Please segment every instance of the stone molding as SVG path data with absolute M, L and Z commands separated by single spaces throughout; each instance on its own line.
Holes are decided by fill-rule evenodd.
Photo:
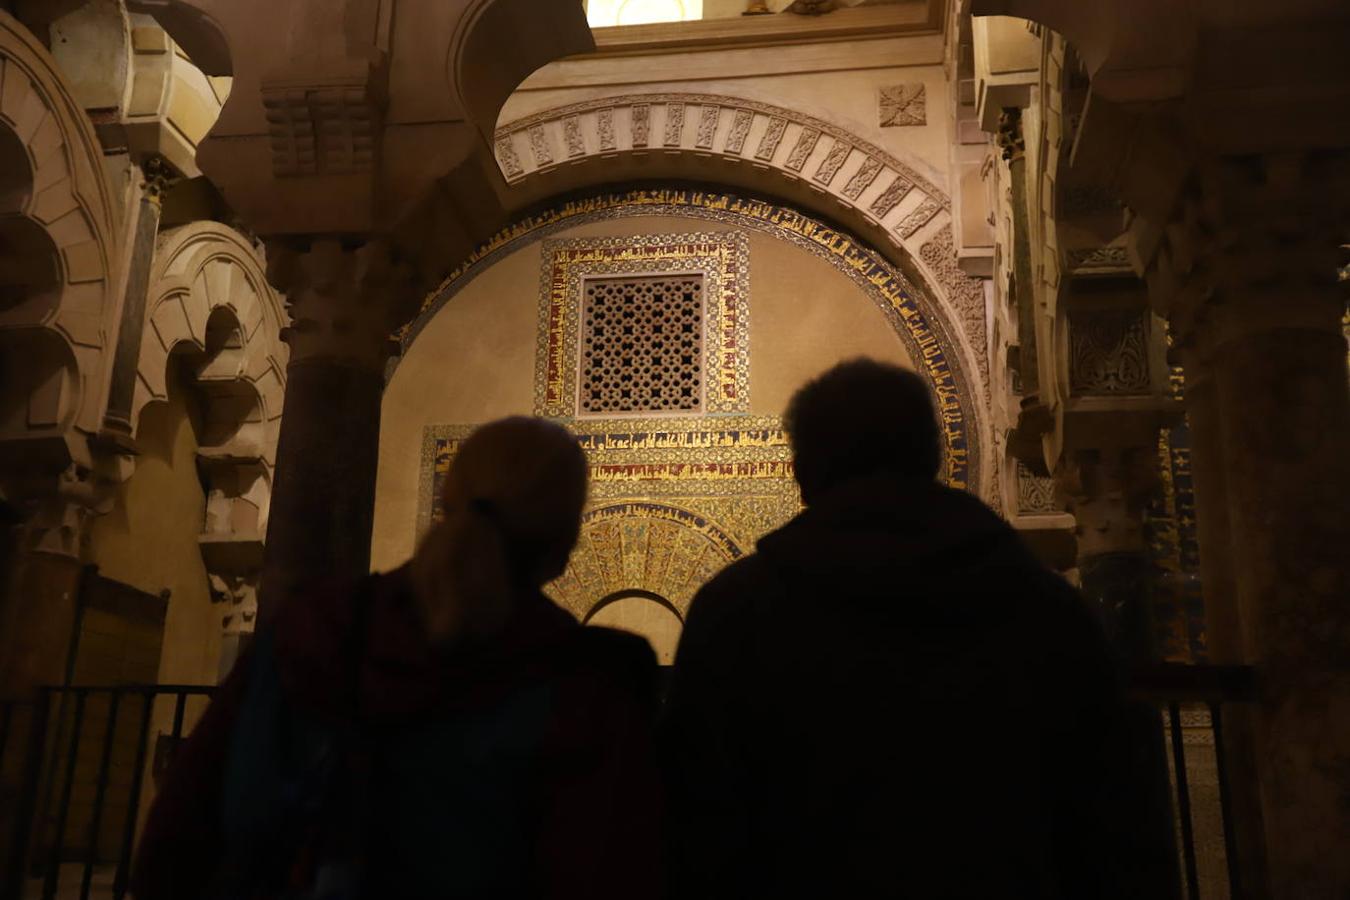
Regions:
M 15 366 L 51 374 L 31 384 L 16 378 L 2 388 L 7 405 L 30 410 L 25 427 L 0 439 L 59 434 L 73 425 L 90 434 L 97 430 L 101 416 L 102 380 L 109 331 L 115 330 L 114 271 L 120 254 L 113 197 L 103 169 L 102 148 L 88 119 L 69 89 L 46 48 L 13 17 L 0 10 L 0 186 L 0 266 L 8 283 L 19 286 L 17 295 L 0 304 L 0 342 L 12 346 Z
M 843 221 L 861 233 L 886 236 L 876 249 L 918 272 L 939 303 L 951 309 L 951 318 L 961 322 L 982 378 L 987 381 L 984 294 L 979 280 L 970 278 L 957 264 L 951 236 L 951 202 L 945 191 L 913 167 L 872 143 L 836 125 L 790 109 L 741 97 L 701 93 L 653 93 L 603 97 L 542 111 L 499 126 L 495 140 L 498 163 L 509 185 L 522 187 L 535 177 L 565 172 L 574 164 L 642 155 L 647 178 L 661 177 L 661 164 L 686 155 L 749 166 L 828 197 Z M 546 163 L 531 149 L 540 142 L 549 147 L 582 147 L 577 155 L 550 154 Z
M 218 222 L 199 222 L 166 231 L 159 237 L 146 314 L 147 326 L 140 349 L 137 385 L 132 408 L 132 422 L 137 428 L 143 408 L 151 402 L 167 400 L 167 368 L 171 351 L 185 343 L 207 356 L 197 369 L 195 383 L 212 399 L 221 399 L 239 421 L 239 428 L 215 448 L 215 453 L 265 460 L 269 467 L 274 459 L 283 401 L 289 352 L 280 335 L 288 319 L 278 296 L 267 283 L 259 253 L 243 235 Z M 230 315 L 224 326 L 234 330 L 234 336 L 225 335 L 223 346 L 211 346 L 222 332 L 207 333 L 214 314 L 224 310 Z
M 652 114 L 661 113 L 664 132 L 670 105 L 680 106 L 682 119 L 678 143 L 666 146 L 683 150 L 699 150 L 699 135 L 709 129 L 703 118 L 708 108 L 717 109 L 717 125 L 711 129 L 723 138 L 718 155 L 758 160 L 791 171 L 787 164 L 802 132 L 810 130 L 827 137 L 849 149 L 848 158 L 859 162 L 857 166 L 843 165 L 842 169 L 855 170 L 871 159 L 880 164 L 888 174 L 901 176 L 913 183 L 920 198 L 909 206 L 920 206 L 924 199 L 935 199 L 943 210 L 951 209 L 947 193 L 907 164 L 868 141 L 832 123 L 776 105 L 733 96 L 697 93 L 653 93 L 603 97 L 543 111 L 501 125 L 496 132 L 499 149 L 503 138 L 525 160 L 530 128 L 542 126 L 554 145 L 565 146 L 562 136 L 565 120 L 577 116 L 585 134 L 586 156 L 607 152 L 599 134 L 601 113 L 608 110 L 607 120 L 618 127 L 612 152 L 641 149 L 644 143 L 633 143 L 633 107 L 646 107 Z M 759 142 L 743 142 L 745 134 L 769 136 L 776 129 L 780 136 L 769 155 L 758 155 Z M 548 167 L 553 161 L 512 174 L 502 167 L 509 184 Z M 832 193 L 841 192 L 846 180 L 832 177 L 826 183 Z M 685 112 L 691 106 L 699 107 L 698 115 Z M 688 128 L 687 122 L 700 122 L 699 128 Z M 827 152 L 816 152 L 817 156 L 828 156 Z

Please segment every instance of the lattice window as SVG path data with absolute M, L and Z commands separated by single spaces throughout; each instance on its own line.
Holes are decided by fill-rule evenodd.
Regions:
M 579 413 L 583 415 L 626 413 L 696 412 L 702 410 L 704 371 L 704 276 L 689 274 L 589 279 L 585 283 L 579 387 Z

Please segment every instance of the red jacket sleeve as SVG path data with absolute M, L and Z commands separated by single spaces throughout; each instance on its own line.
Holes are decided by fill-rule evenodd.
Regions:
M 231 731 L 245 696 L 251 655 L 245 654 L 217 690 L 208 709 L 184 744 L 179 747 L 154 799 L 140 840 L 129 886 L 132 896 L 140 900 L 190 900 L 203 894 L 216 870 L 221 834 L 221 805 L 225 764 L 229 753 Z

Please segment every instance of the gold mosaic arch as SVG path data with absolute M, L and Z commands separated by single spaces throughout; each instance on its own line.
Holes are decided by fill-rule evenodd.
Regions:
M 931 387 L 942 424 L 945 482 L 984 496 L 991 495 L 993 479 L 987 474 L 981 450 L 984 445 L 981 418 L 982 380 L 964 361 L 970 357 L 953 328 L 928 297 L 877 252 L 845 232 L 789 207 L 709 190 L 685 189 L 637 189 L 567 202 L 516 222 L 481 247 L 426 300 L 421 313 L 398 333 L 404 355 L 436 312 L 479 273 L 526 243 L 586 222 L 633 216 L 668 216 L 710 220 L 765 232 L 820 257 L 847 276 L 878 305 Z M 566 289 L 553 287 L 547 258 L 542 278 L 541 336 L 564 326 Z M 689 243 L 696 235 L 662 236 L 668 246 Z M 543 404 L 536 411 L 541 415 L 566 416 L 570 412 Z
M 647 591 L 668 600 L 682 621 L 696 592 L 704 583 L 745 553 L 737 542 L 704 514 L 669 502 L 627 501 L 598 506 L 584 515 L 579 543 L 564 574 L 545 588 L 548 594 L 584 622 L 602 599 L 622 592 Z

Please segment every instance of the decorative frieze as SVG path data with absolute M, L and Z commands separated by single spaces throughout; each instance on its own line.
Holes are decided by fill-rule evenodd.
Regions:
M 878 159 L 868 157 L 848 181 L 842 192 L 844 196 L 851 200 L 857 200 L 864 190 L 873 183 L 882 170 L 882 164 Z
M 785 163 L 786 168 L 799 173 L 803 168 L 807 159 L 814 150 L 821 134 L 820 130 L 810 126 L 805 126 L 801 131 L 796 142 Z
M 969 276 L 960 266 L 956 256 L 951 228 L 942 228 L 923 244 L 920 251 L 920 258 L 928 267 L 934 278 L 945 294 L 952 310 L 958 317 L 970 345 L 977 348 L 986 347 L 986 310 L 983 280 Z M 988 353 L 978 351 L 976 358 L 984 384 L 988 384 Z
M 883 218 L 888 214 L 900 203 L 913 187 L 913 183 L 898 175 L 892 182 L 872 203 L 869 208 L 873 215 Z
M 664 147 L 679 147 L 682 140 L 685 115 L 685 104 L 676 102 L 667 103 L 667 110 L 664 134 Z
M 1073 393 L 1091 395 L 1144 394 L 1150 391 L 1148 338 L 1145 320 L 1147 312 L 1141 309 L 1075 309 L 1069 311 L 1070 375 L 1070 388 Z
M 602 151 L 613 151 L 617 147 L 614 128 L 614 108 L 606 107 L 599 110 L 597 114 L 597 130 L 599 138 L 599 146 Z
M 632 146 L 636 148 L 646 147 L 649 141 L 650 121 L 650 108 L 648 104 L 636 104 L 631 107 L 631 126 Z
M 568 157 L 573 158 L 585 155 L 586 150 L 579 116 L 570 116 L 565 119 L 563 124 L 564 136 Z
M 744 145 L 755 115 L 749 109 L 737 109 L 729 132 L 724 145 L 724 153 L 739 155 L 743 152 Z
M 931 198 L 925 198 L 921 204 L 912 211 L 904 216 L 894 229 L 903 239 L 910 239 L 933 218 L 941 209 L 941 205 Z
M 536 166 L 541 167 L 551 164 L 554 158 L 548 143 L 547 137 L 542 126 L 537 125 L 528 129 L 528 136 Z
M 695 142 L 697 149 L 709 150 L 713 147 L 716 131 L 719 122 L 721 110 L 720 106 L 709 104 L 702 106 Z
M 757 159 L 767 161 L 772 159 L 786 130 L 787 123 L 786 119 L 779 117 L 770 118 L 769 124 L 760 141 L 755 153 Z
M 1017 500 L 1018 514 L 1023 515 L 1040 515 L 1062 513 L 1063 508 L 1056 498 L 1055 483 L 1051 475 L 1041 476 L 1034 474 L 1029 467 L 1020 461 L 1016 464 L 1018 493 Z
M 832 181 L 848 157 L 852 149 L 848 144 L 842 141 L 836 140 L 826 157 L 822 160 L 812 178 L 819 183 L 828 186 Z
M 661 597 L 683 614 L 699 587 L 717 572 L 746 552 L 758 537 L 782 525 L 801 509 L 787 437 L 778 418 L 737 415 L 714 419 L 681 417 L 570 420 L 562 422 L 575 436 L 589 463 L 591 496 L 583 518 L 580 538 L 566 571 L 544 590 L 583 621 L 601 599 L 634 588 Z M 419 531 L 441 519 L 435 503 L 461 443 L 473 430 L 473 425 L 435 425 L 424 429 L 418 515 Z
M 496 140 L 496 154 L 499 164 L 510 179 L 523 174 L 524 170 L 513 144 L 512 134 L 499 134 Z

